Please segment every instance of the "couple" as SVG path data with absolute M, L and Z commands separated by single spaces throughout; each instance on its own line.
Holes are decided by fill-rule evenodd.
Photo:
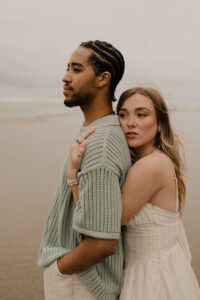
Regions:
M 67 72 L 63 79 L 64 85 L 65 105 L 69 107 L 80 106 L 85 118 L 84 124 L 71 148 L 69 158 L 65 164 L 55 197 L 52 203 L 45 227 L 38 262 L 39 266 L 44 267 L 44 288 L 46 300 L 79 299 L 117 300 L 120 296 L 120 300 L 193 300 L 200 299 L 200 291 L 190 264 L 190 253 L 179 216 L 182 211 L 185 193 L 185 187 L 182 177 L 182 165 L 177 146 L 177 142 L 170 125 L 167 108 L 160 94 L 155 89 L 134 88 L 122 93 L 117 108 L 118 116 L 114 115 L 112 105 L 115 89 L 122 77 L 124 70 L 124 60 L 122 54 L 109 43 L 97 41 L 83 42 L 72 54 L 68 64 Z

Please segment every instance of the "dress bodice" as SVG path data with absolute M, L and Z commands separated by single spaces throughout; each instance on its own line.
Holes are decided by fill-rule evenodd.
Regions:
M 127 223 L 124 237 L 125 239 L 125 264 L 123 285 L 120 297 L 120 300 L 174 300 L 186 300 L 191 299 L 196 300 L 200 300 L 200 292 L 197 281 L 191 266 L 191 255 L 183 224 L 178 211 L 178 186 L 176 180 L 176 212 L 169 211 L 153 205 L 149 203 L 145 204 L 139 212 Z
M 130 220 L 126 226 L 125 237 L 125 246 L 126 256 L 127 260 L 132 259 L 139 259 L 145 256 L 153 255 L 158 255 L 168 250 L 176 244 L 178 232 L 179 212 L 173 212 L 162 209 L 149 203 L 147 203 L 139 212 L 134 218 Z

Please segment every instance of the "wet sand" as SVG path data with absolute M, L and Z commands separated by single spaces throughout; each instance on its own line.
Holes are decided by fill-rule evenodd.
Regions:
M 0 299 L 19 300 L 31 299 L 44 300 L 43 289 L 42 271 L 37 265 L 37 257 L 40 245 L 43 227 L 51 201 L 53 197 L 66 155 L 72 139 L 81 126 L 83 119 L 79 109 L 65 109 L 64 105 L 48 104 L 4 104 L 0 103 L 0 163 L 1 169 L 0 192 L 0 226 L 1 230 L 0 237 L 1 242 L 0 253 Z M 199 216 L 200 206 L 199 198 L 200 180 L 200 143 L 199 139 L 200 117 L 200 111 L 178 111 L 171 114 L 172 122 L 184 145 L 188 170 L 188 176 L 186 180 L 187 190 L 186 206 L 184 214 L 184 222 L 193 257 L 192 264 L 196 275 L 200 284 L 200 240 L 199 236 L 200 220 Z

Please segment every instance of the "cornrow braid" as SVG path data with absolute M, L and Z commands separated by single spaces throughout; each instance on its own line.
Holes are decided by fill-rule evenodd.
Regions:
M 92 64 L 95 74 L 98 75 L 106 71 L 110 72 L 111 76 L 110 89 L 110 97 L 112 101 L 116 101 L 115 95 L 114 95 L 116 87 L 123 75 L 125 66 L 124 59 L 120 51 L 110 44 L 104 41 L 95 40 L 95 41 L 82 42 L 80 45 L 82 47 L 88 48 L 93 50 L 89 58 L 89 62 Z

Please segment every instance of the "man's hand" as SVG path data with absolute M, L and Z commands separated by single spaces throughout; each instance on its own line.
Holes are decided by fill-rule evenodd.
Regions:
M 98 263 L 107 257 L 115 253 L 117 248 L 117 240 L 109 239 L 101 239 L 90 237 L 86 237 L 76 248 L 69 253 L 57 260 L 58 267 L 61 273 L 66 274 L 76 273 L 84 270 Z

